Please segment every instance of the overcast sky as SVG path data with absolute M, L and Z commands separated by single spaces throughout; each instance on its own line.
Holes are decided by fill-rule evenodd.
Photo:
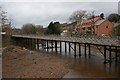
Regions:
M 94 10 L 96 15 L 100 15 L 98 14 L 102 13 L 106 14 L 104 15 L 107 16 L 112 13 L 118 13 L 118 0 L 114 0 L 115 1 L 113 2 L 112 2 L 113 0 L 106 0 L 107 1 L 103 0 L 93 0 L 90 2 L 87 1 L 89 0 L 84 0 L 84 2 L 79 0 L 79 3 L 78 0 L 70 0 L 68 3 L 68 0 L 64 0 L 64 3 L 63 0 L 61 2 L 57 0 L 49 0 L 49 2 L 45 1 L 47 0 L 42 1 L 34 0 L 16 0 L 18 1 L 12 0 L 7 1 L 9 0 L 0 0 L 3 2 L 1 3 L 0 4 L 6 12 L 7 10 L 7 13 L 8 17 L 12 19 L 13 21 L 13 25 L 17 28 L 23 27 L 21 26 L 26 23 L 30 23 L 42 25 L 45 27 L 52 21 L 58 21 L 62 23 L 67 22 L 68 22 L 68 19 L 73 12 L 77 10 L 83 10 L 92 11 Z M 53 2 L 50 2 L 51 1 Z M 72 2 L 73 1 L 75 2 Z

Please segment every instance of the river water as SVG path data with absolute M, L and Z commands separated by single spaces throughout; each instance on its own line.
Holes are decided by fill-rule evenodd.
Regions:
M 64 58 L 68 60 L 72 63 L 73 63 L 72 66 L 73 66 L 70 70 L 70 72 L 66 74 L 63 78 L 120 78 L 120 62 L 116 63 L 113 61 L 110 65 L 109 63 L 105 64 L 104 63 L 104 58 L 103 56 L 97 49 L 93 48 L 92 47 L 91 56 L 90 58 L 87 54 L 86 58 L 84 55 L 84 47 L 81 47 L 82 52 L 81 57 L 79 57 L 77 53 L 77 56 L 78 57 L 74 58 L 74 52 L 71 48 L 71 52 L 69 54 L 68 49 L 68 43 L 67 46 L 67 53 L 65 53 L 64 43 L 62 43 L 62 53 L 59 52 L 59 51 L 60 50 L 58 46 L 58 57 L 59 56 L 62 58 Z M 49 49 L 48 52 L 52 52 L 52 49 Z M 55 51 L 54 47 L 53 49 L 53 53 Z M 77 52 L 78 54 L 78 46 L 77 48 Z M 41 47 L 38 48 L 42 49 Z M 47 51 L 46 49 L 43 50 Z M 58 45 L 59 47 L 59 42 Z M 51 45 L 50 43 L 49 45 Z

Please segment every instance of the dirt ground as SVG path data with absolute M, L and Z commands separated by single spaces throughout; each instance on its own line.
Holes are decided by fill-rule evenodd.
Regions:
M 70 62 L 55 55 L 50 54 L 46 53 L 30 51 L 24 48 L 16 46 L 11 46 L 13 45 L 9 46 L 4 49 L 3 50 L 2 55 L 3 53 L 2 68 L 3 72 L 2 73 L 2 77 L 5 78 L 61 78 L 66 74 L 68 73 L 71 67 Z

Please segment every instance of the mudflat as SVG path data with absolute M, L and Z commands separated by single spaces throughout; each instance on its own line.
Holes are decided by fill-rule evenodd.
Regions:
M 53 55 L 49 53 L 48 55 L 48 53 L 38 52 L 30 51 L 26 49 L 23 47 L 16 46 L 10 45 L 12 46 L 9 46 L 3 49 L 2 55 L 3 54 L 2 58 L 3 58 L 2 64 L 3 68 L 2 67 L 3 72 L 2 75 L 3 78 L 61 78 L 66 74 L 68 73 L 71 67 L 70 62 L 66 60 L 60 58 L 60 57 Z

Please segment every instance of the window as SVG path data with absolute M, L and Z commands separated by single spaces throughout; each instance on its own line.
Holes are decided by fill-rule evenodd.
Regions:
M 84 30 L 85 30 L 85 27 L 81 28 Z
M 105 27 L 108 28 L 108 26 Z
M 91 30 L 91 27 L 88 27 L 88 30 Z

